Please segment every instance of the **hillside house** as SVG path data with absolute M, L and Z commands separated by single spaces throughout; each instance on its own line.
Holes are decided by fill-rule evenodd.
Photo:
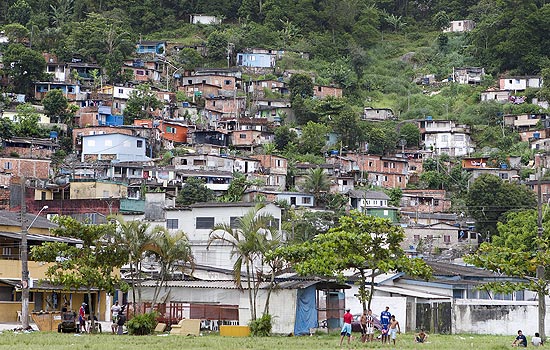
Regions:
M 390 207 L 388 203 L 390 199 L 384 192 L 356 190 L 352 190 L 348 192 L 350 207 L 365 214 L 387 219 L 391 220 L 394 224 L 398 222 L 398 215 L 399 211 L 398 208 Z
M 87 91 L 82 87 L 79 84 L 67 82 L 35 82 L 35 89 L 34 98 L 37 100 L 42 100 L 46 95 L 50 91 L 56 89 L 61 90 L 69 102 L 73 102 L 81 104 L 88 99 L 88 95 L 89 91 Z
M 274 155 L 252 155 L 251 158 L 259 160 L 261 165 L 259 172 L 256 176 L 265 180 L 265 185 L 272 188 L 283 189 L 286 187 L 286 178 L 288 170 L 288 162 L 286 158 L 280 156 Z
M 345 156 L 356 163 L 357 169 L 367 175 L 367 181 L 373 185 L 388 188 L 394 187 L 405 188 L 408 182 L 409 170 L 409 164 L 407 159 L 401 158 L 393 158 L 367 154 L 355 153 L 349 153 Z
M 466 125 L 460 125 L 450 120 L 436 120 L 426 119 L 418 122 L 422 139 L 422 144 L 425 149 L 431 149 L 436 155 L 447 154 L 453 157 L 461 157 L 474 152 L 474 143 L 470 136 L 470 127 Z
M 113 134 L 89 135 L 82 135 L 82 147 L 81 162 L 111 161 L 146 161 L 150 159 L 146 155 L 146 138 L 128 135 L 118 133 Z
M 50 159 L 52 155 L 59 147 L 59 145 L 51 139 L 42 139 L 27 137 L 14 137 L 2 140 L 2 149 L 0 150 L 0 154 L 6 157 L 16 155 L 19 157 L 27 158 Z
M 542 87 L 543 81 L 541 76 L 510 76 L 508 77 L 503 77 L 499 78 L 499 86 L 500 90 L 513 91 L 523 91 L 529 88 L 533 88 L 537 89 Z
M 343 96 L 343 90 L 340 88 L 332 86 L 314 85 L 313 93 L 315 98 L 322 99 L 326 98 L 330 96 L 339 98 Z
M 473 30 L 475 27 L 475 23 L 473 20 L 469 20 L 465 19 L 467 20 L 458 20 L 450 21 L 450 26 L 446 28 L 442 31 L 444 32 L 467 32 Z
M 159 83 L 163 74 L 162 70 L 164 65 L 159 64 L 159 61 L 155 60 L 148 60 L 134 59 L 124 61 L 124 65 L 122 69 L 125 73 L 128 72 L 132 78 L 130 79 L 138 84 L 143 83 Z
M 402 211 L 415 211 L 428 213 L 439 212 L 445 212 L 451 209 L 451 202 L 450 198 L 446 198 L 446 190 L 421 189 L 419 190 L 409 189 L 403 189 L 400 206 Z
M 162 41 L 151 41 L 139 40 L 141 41 L 136 44 L 136 53 L 139 54 L 147 54 L 160 55 L 164 55 L 166 51 L 166 42 Z
M 271 54 L 261 53 L 238 53 L 236 60 L 236 65 L 241 67 L 254 68 L 273 68 L 275 65 L 275 55 Z
M 519 132 L 527 131 L 536 127 L 548 118 L 546 114 L 522 114 L 520 115 L 504 115 L 503 118 L 505 126 L 511 127 Z
M 396 118 L 392 110 L 388 108 L 379 108 L 365 107 L 364 110 L 362 117 L 363 120 L 372 121 L 376 121 L 391 120 L 396 119 Z
M 493 89 L 489 89 L 484 91 L 481 93 L 481 100 L 482 102 L 493 101 L 504 103 L 509 101 L 510 93 L 510 91 L 506 90 Z
M 460 84 L 480 84 L 485 74 L 484 68 L 480 67 L 465 67 L 457 68 L 453 67 L 453 71 L 452 76 L 454 81 Z
M 207 154 L 188 154 L 186 155 L 177 156 L 172 159 L 172 165 L 174 165 L 176 170 L 207 170 L 233 172 L 235 163 L 235 160 L 231 158 L 217 155 Z
M 289 92 L 284 81 L 276 80 L 258 80 L 247 83 L 247 92 L 252 94 L 255 98 L 265 98 L 265 91 L 282 95 L 290 93 Z
M 190 17 L 190 23 L 192 24 L 196 24 L 213 25 L 220 24 L 222 23 L 222 19 L 216 16 L 201 14 L 191 14 Z
M 179 79 L 181 86 L 187 86 L 201 84 L 205 84 L 214 86 L 218 87 L 218 90 L 224 90 L 228 91 L 233 92 L 237 89 L 237 77 L 230 75 L 206 74 L 201 75 L 183 76 Z M 218 95 L 217 91 L 214 96 Z
M 188 142 L 195 146 L 205 144 L 217 146 L 222 147 L 227 147 L 229 144 L 229 138 L 226 132 L 222 132 L 218 130 L 194 130 L 189 136 Z

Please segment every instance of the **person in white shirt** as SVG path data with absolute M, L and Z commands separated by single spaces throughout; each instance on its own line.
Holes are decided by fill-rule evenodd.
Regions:
M 536 331 L 534 338 L 533 336 L 531 342 L 533 346 L 542 346 L 543 344 L 543 342 L 541 338 L 539 333 L 537 332 Z
M 113 305 L 111 309 L 112 315 L 112 324 L 111 329 L 112 327 L 112 333 L 115 334 L 117 333 L 117 327 L 118 329 L 117 322 L 118 318 L 121 311 L 121 308 L 118 301 L 116 301 L 114 305 Z

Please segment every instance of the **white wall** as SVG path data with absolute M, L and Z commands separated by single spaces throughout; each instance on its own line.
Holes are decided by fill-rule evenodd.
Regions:
M 538 307 L 536 301 L 507 301 L 485 300 L 466 300 L 458 299 L 454 301 L 452 315 L 452 330 L 453 334 L 462 333 L 491 334 L 508 335 L 515 335 L 520 329 L 529 337 L 538 331 Z M 550 324 L 550 311 L 548 307 L 549 300 L 547 297 L 546 325 Z
M 384 311 L 386 306 L 390 306 L 389 310 L 391 314 L 396 316 L 396 320 L 399 321 L 402 331 L 406 331 L 407 318 L 406 309 L 406 297 L 384 297 L 375 295 L 372 300 L 371 307 L 373 313 L 379 320 L 381 311 Z M 352 314 L 362 314 L 362 305 L 356 296 L 358 293 L 358 286 L 353 285 L 352 288 L 345 291 L 345 303 L 346 307 L 349 307 Z

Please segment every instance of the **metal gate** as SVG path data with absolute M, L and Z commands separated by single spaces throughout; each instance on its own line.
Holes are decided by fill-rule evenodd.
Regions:
M 416 305 L 416 325 L 417 329 L 423 329 L 431 333 L 447 334 L 451 334 L 451 302 L 441 302 L 439 303 L 420 303 Z

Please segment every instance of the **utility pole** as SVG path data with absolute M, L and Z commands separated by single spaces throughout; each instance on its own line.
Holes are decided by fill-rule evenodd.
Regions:
M 544 229 L 543 228 L 542 205 L 542 196 L 541 181 L 543 172 L 542 171 L 542 163 L 540 167 L 537 182 L 537 233 L 539 242 L 537 250 L 540 254 L 542 250 L 541 244 L 543 236 Z M 539 290 L 538 295 L 538 325 L 540 335 L 542 339 L 546 339 L 545 334 L 545 322 L 546 312 L 545 293 Z M 536 274 L 537 282 L 540 284 L 545 274 L 545 270 L 543 265 L 539 264 L 536 268 Z M 546 159 L 543 156 L 542 159 Z
M 22 275 L 21 286 L 22 290 L 21 301 L 21 308 L 22 306 L 21 317 L 22 327 L 25 331 L 29 326 L 29 282 L 28 259 L 28 244 L 27 239 L 28 227 L 26 223 L 26 207 L 25 194 L 26 190 L 25 177 L 21 177 L 21 208 L 20 212 L 21 216 L 21 261 Z

